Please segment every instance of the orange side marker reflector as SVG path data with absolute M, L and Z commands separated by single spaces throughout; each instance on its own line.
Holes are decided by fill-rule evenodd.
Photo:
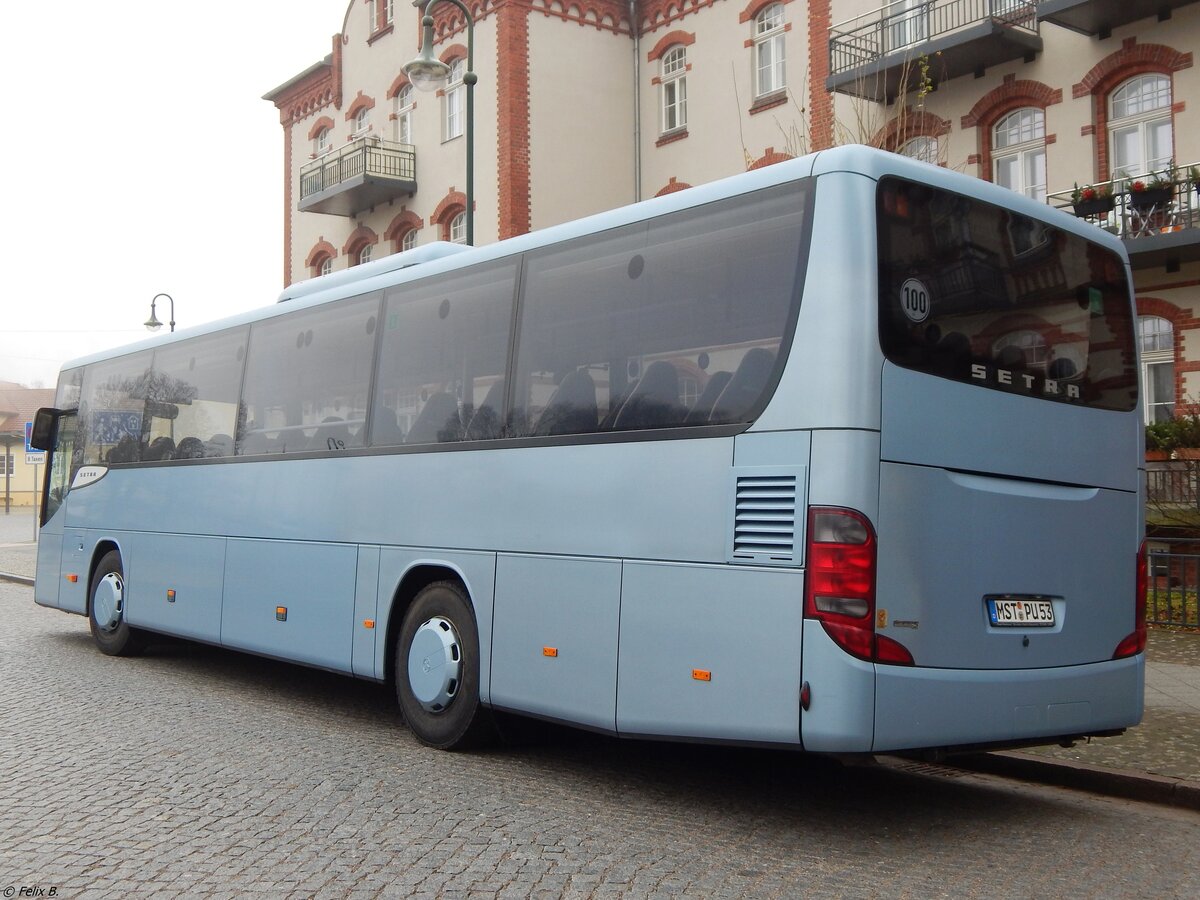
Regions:
M 363 625 L 365 629 L 374 629 L 375 625 L 375 621 L 372 619 L 367 619 L 363 621 Z
M 174 603 L 176 599 L 176 594 L 175 590 L 169 589 L 167 591 L 167 601 L 170 603 Z
M 549 657 L 553 658 L 558 656 L 558 651 L 556 647 L 543 646 L 543 654 L 545 657 Z
M 710 670 L 696 669 L 692 669 L 692 678 L 699 681 L 710 682 L 712 679 L 712 675 Z
M 73 583 L 78 583 L 78 574 L 67 574 L 65 577 L 68 582 Z
M 286 621 L 287 617 L 287 608 L 279 605 L 276 609 L 276 617 L 278 621 Z

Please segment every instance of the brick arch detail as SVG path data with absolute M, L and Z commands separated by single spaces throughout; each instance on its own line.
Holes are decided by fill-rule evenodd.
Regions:
M 1193 318 L 1189 312 L 1168 301 L 1159 298 L 1137 296 L 1135 303 L 1137 316 L 1158 316 L 1171 322 L 1173 329 L 1172 341 L 1173 347 L 1173 376 L 1177 410 L 1192 404 L 1185 404 L 1185 375 L 1190 372 L 1200 371 L 1200 363 L 1185 361 L 1184 352 L 1184 329 L 1200 328 L 1200 320 Z
M 792 0 L 749 0 L 749 2 L 739 14 L 739 23 L 745 23 L 752 20 L 765 8 L 776 3 L 785 4 L 792 2 Z
M 308 140 L 314 140 L 320 131 L 324 129 L 332 130 L 335 125 L 334 120 L 327 116 L 321 116 L 313 125 L 308 134 Z
M 778 152 L 772 147 L 768 147 L 763 155 L 749 165 L 746 169 L 749 171 L 765 167 L 774 164 L 786 161 L 793 158 L 790 154 Z
M 693 186 L 687 183 L 678 181 L 676 177 L 671 176 L 667 184 L 654 195 L 655 197 L 664 196 L 679 191 L 688 189 Z
M 317 263 L 327 257 L 334 260 L 338 255 L 336 248 L 329 242 L 321 238 L 312 248 L 305 261 L 305 266 L 311 269 L 315 267 Z
M 961 120 L 961 127 L 965 129 L 978 127 L 977 146 L 979 150 L 980 177 L 988 181 L 992 180 L 993 139 L 992 128 L 1004 116 L 1019 109 L 1031 107 L 1041 109 L 1044 113 L 1047 107 L 1062 102 L 1063 94 L 1062 89 L 1053 89 L 1040 82 L 1029 80 L 1017 81 L 1014 75 L 1008 75 L 1001 85 L 984 95 Z M 1047 132 L 1045 140 L 1047 144 L 1054 143 L 1056 136 Z
M 379 236 L 372 229 L 365 225 L 359 225 L 347 238 L 342 251 L 346 255 L 355 254 L 368 244 L 373 245 L 378 244 Z
M 460 59 L 466 60 L 468 53 L 467 48 L 462 44 L 455 43 L 449 46 L 444 49 L 439 56 L 440 61 L 448 65 L 454 61 Z
M 455 216 L 466 210 L 466 198 L 464 193 L 451 189 L 439 203 L 429 220 L 431 224 L 435 224 L 439 226 L 438 238 L 442 240 L 449 240 L 449 230 L 450 224 Z
M 394 252 L 399 252 L 402 239 L 409 231 L 421 229 L 424 225 L 424 221 L 415 213 L 410 210 L 405 210 L 393 218 L 384 233 L 383 238 L 393 243 Z
M 920 136 L 940 137 L 949 134 L 951 130 L 951 122 L 925 110 L 914 110 L 908 107 L 903 114 L 891 120 L 877 132 L 872 142 L 873 146 L 894 152 L 908 140 Z
M 679 30 L 675 30 L 663 36 L 647 54 L 647 61 L 652 62 L 661 58 L 668 50 L 677 45 L 690 46 L 695 43 L 695 34 Z
M 1138 44 L 1135 36 L 1124 40 L 1120 49 L 1110 54 L 1090 69 L 1078 83 L 1072 86 L 1072 95 L 1076 100 L 1091 95 L 1093 102 L 1093 136 L 1097 181 L 1105 181 L 1111 177 L 1107 137 L 1107 96 L 1123 82 L 1137 75 L 1155 73 L 1169 76 L 1193 65 L 1193 54 L 1180 52 L 1169 46 L 1157 44 Z
M 354 100 L 347 109 L 345 116 L 345 121 L 352 121 L 359 111 L 364 108 L 372 109 L 376 106 L 374 98 L 365 95 L 360 91 Z
M 386 99 L 395 99 L 403 88 L 411 83 L 407 75 L 402 72 L 396 78 L 389 87 L 386 93 Z

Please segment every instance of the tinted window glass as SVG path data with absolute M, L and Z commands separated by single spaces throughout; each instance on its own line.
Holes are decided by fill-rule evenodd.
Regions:
M 1075 235 L 999 207 L 890 177 L 881 181 L 878 193 L 880 332 L 884 354 L 897 365 L 989 388 L 1052 400 L 1118 410 L 1133 410 L 1138 394 L 1134 347 L 1135 326 L 1124 267 L 1118 255 Z
M 82 385 L 77 442 L 82 444 L 82 464 L 119 464 L 139 461 L 144 428 L 147 424 L 144 413 L 150 373 L 151 353 L 147 351 L 89 365 L 86 369 Z
M 373 445 L 421 444 L 499 438 L 503 420 L 504 382 L 517 264 L 509 262 L 398 287 L 387 293 L 376 402 L 372 420 Z
M 251 329 L 243 402 L 245 420 L 239 429 L 236 452 L 240 455 L 313 451 L 334 451 L 364 446 L 367 401 L 375 341 L 379 300 L 378 294 L 356 300 L 340 301 L 256 323 Z
M 55 402 L 56 408 L 64 410 L 69 409 L 77 409 L 80 403 L 82 383 L 84 372 L 83 368 L 78 368 L 61 372 L 58 381 Z
M 530 254 L 518 346 L 516 433 L 547 435 L 749 421 L 761 407 L 782 363 L 778 353 L 793 315 L 805 246 L 807 189 L 802 182 L 586 237 L 569 244 Z
M 233 456 L 237 420 L 238 398 L 245 354 L 246 328 L 167 345 L 155 351 L 146 412 L 148 423 L 141 458 L 148 461 L 188 458 Z

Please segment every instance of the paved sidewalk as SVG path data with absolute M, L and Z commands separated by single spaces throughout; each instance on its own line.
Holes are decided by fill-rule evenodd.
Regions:
M 1148 642 L 1144 722 L 1119 737 L 1098 739 L 1069 748 L 1041 747 L 1017 753 L 989 754 L 950 761 L 955 765 L 1008 773 L 1024 778 L 1078 786 L 1114 794 L 1175 803 L 1200 809 L 1200 634 L 1151 629 Z M 14 508 L 7 517 L 0 510 L 0 577 L 8 573 L 30 581 L 37 569 L 32 510 Z

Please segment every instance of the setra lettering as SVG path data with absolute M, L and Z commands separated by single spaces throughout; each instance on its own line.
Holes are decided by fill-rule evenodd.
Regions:
M 1032 394 L 1038 391 L 1038 378 L 1031 374 L 1016 372 L 1006 369 L 992 368 L 984 364 L 972 364 L 970 371 L 972 380 L 1004 386 L 1022 386 Z M 1046 378 L 1041 381 L 1041 393 L 1046 396 L 1061 397 L 1071 400 L 1078 400 L 1082 397 L 1079 385 L 1071 383 L 1064 383 L 1058 380 Z

